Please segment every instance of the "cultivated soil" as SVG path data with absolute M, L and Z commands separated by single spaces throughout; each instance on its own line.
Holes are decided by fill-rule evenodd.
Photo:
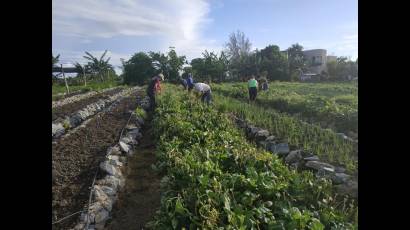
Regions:
M 74 133 L 67 137 L 58 141 L 52 145 L 52 164 L 53 170 L 52 201 L 53 222 L 81 210 L 84 210 L 88 204 L 90 189 L 96 171 L 100 163 L 104 158 L 108 148 L 115 145 L 119 138 L 121 130 L 124 128 L 131 113 L 136 107 L 135 92 L 129 97 L 125 98 L 111 111 L 95 116 L 86 126 L 79 129 Z M 79 215 L 75 215 L 59 223 L 53 225 L 53 229 L 67 229 L 74 226 L 77 220 Z M 76 110 L 81 109 L 81 107 L 77 107 Z
M 53 95 L 54 99 L 53 101 L 57 101 L 63 99 L 73 96 L 85 93 L 88 93 L 82 90 L 76 90 L 78 91 L 71 92 L 68 94 L 62 93 L 64 94 L 59 95 L 61 94 L 56 94 L 54 97 Z
M 64 119 L 65 117 L 70 115 L 75 112 L 84 108 L 88 105 L 98 101 L 98 100 L 102 99 L 106 99 L 111 96 L 125 89 L 121 88 L 115 88 L 115 89 L 99 94 L 97 94 L 85 99 L 71 103 L 52 109 L 52 121 L 56 121 L 58 119 Z
M 118 199 L 113 208 L 112 214 L 112 218 L 107 224 L 105 230 L 139 230 L 144 228 L 145 224 L 151 220 L 160 205 L 160 184 L 161 176 L 152 170 L 151 165 L 156 162 L 155 151 L 155 146 L 153 142 L 151 124 L 151 120 L 149 117 L 142 132 L 143 137 L 135 151 L 135 154 L 128 160 L 128 164 L 125 171 L 126 178 L 124 190 L 120 192 Z

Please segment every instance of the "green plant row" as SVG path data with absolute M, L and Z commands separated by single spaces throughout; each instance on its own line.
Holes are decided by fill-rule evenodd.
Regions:
M 161 206 L 154 219 L 148 226 L 153 229 L 312 229 L 357 229 L 357 206 L 352 202 L 338 198 L 332 191 L 332 184 L 324 179 L 318 179 L 310 172 L 299 173 L 289 169 L 274 155 L 262 150 L 258 150 L 247 142 L 243 134 L 239 131 L 225 114 L 221 113 L 211 106 L 203 105 L 185 92 L 178 92 L 176 87 L 167 86 L 167 90 L 158 98 L 158 106 L 155 111 L 153 122 L 154 132 L 157 143 L 157 164 L 153 167 L 165 175 L 161 182 L 162 195 Z
M 288 92 L 294 92 L 300 95 L 307 95 L 312 94 L 329 98 L 331 98 L 348 95 L 354 95 L 356 98 L 358 94 L 358 87 L 357 83 L 311 83 L 289 82 L 270 82 L 269 88 L 274 91 L 280 91 L 282 90 Z
M 317 125 L 313 125 L 300 120 L 291 116 L 258 106 L 249 104 L 236 99 L 216 94 L 214 94 L 214 105 L 222 112 L 231 112 L 257 126 L 263 128 L 268 129 L 272 135 L 283 139 L 293 146 L 313 153 L 329 163 L 346 167 L 349 172 L 353 173 L 357 171 L 357 144 L 343 139 L 330 129 L 324 129 Z
M 298 94 L 302 90 L 298 88 L 294 89 L 288 86 L 281 88 L 277 86 L 274 82 L 268 92 L 259 92 L 256 104 L 266 108 L 270 108 L 293 115 L 301 119 L 310 123 L 315 123 L 320 125 L 324 128 L 330 128 L 335 131 L 349 134 L 349 132 L 357 133 L 358 129 L 357 95 L 348 92 L 354 90 L 347 90 L 343 91 L 343 88 L 332 88 L 336 91 L 334 96 L 329 96 L 329 92 L 323 93 L 323 86 L 317 90 L 313 90 L 308 94 Z M 246 84 L 242 83 L 237 83 L 233 84 L 216 84 L 212 85 L 213 91 L 238 99 L 244 100 L 248 100 L 248 93 Z M 336 89 L 340 89 L 344 93 L 338 93 Z

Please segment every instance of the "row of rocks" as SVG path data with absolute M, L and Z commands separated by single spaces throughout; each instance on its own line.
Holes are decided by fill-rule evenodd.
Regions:
M 60 107 L 64 105 L 68 104 L 85 99 L 95 95 L 99 93 L 103 93 L 117 89 L 118 87 L 112 87 L 114 88 L 109 88 L 101 90 L 100 92 L 94 91 L 89 92 L 80 94 L 74 95 L 70 97 L 65 98 L 61 100 L 55 101 L 52 102 L 52 108 Z
M 316 173 L 317 176 L 321 177 L 325 177 L 331 180 L 335 186 L 336 190 L 341 194 L 345 194 L 355 198 L 357 198 L 357 190 L 358 184 L 351 175 L 346 174 L 346 169 L 342 167 L 337 167 L 327 163 L 320 161 L 319 157 L 311 153 L 299 149 L 291 150 L 289 144 L 285 141 L 274 136 L 270 135 L 269 131 L 252 125 L 236 117 L 235 116 L 238 126 L 246 130 L 246 134 L 248 138 L 254 140 L 258 146 L 263 148 L 272 153 L 277 155 L 284 160 L 285 163 L 297 170 L 310 170 Z
M 126 89 L 114 95 L 113 95 L 106 99 L 102 99 L 94 103 L 88 105 L 84 108 L 68 116 L 62 121 L 58 121 L 52 122 L 52 138 L 57 138 L 61 136 L 69 130 L 79 125 L 90 117 L 101 111 L 108 105 L 118 102 L 128 95 L 140 87 L 134 87 L 132 88 Z
M 110 217 L 110 213 L 114 204 L 118 198 L 118 194 L 125 185 L 125 179 L 122 173 L 123 166 L 126 166 L 127 161 L 127 157 L 131 156 L 135 153 L 134 149 L 138 144 L 138 140 L 142 139 L 141 128 L 144 123 L 143 118 L 138 116 L 134 113 L 133 114 L 136 122 L 127 125 L 123 136 L 115 146 L 108 149 L 105 161 L 101 162 L 99 166 L 101 171 L 102 171 L 106 174 L 104 178 L 96 181 L 92 189 L 93 200 L 91 204 L 88 208 L 88 213 L 84 213 L 81 215 L 79 223 L 72 229 L 76 230 L 85 229 L 88 223 L 88 230 L 97 230 L 104 229 L 105 223 Z M 137 98 L 138 101 L 141 98 Z

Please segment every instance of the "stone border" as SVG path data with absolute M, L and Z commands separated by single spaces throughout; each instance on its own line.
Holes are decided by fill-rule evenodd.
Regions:
M 79 101 L 90 97 L 100 93 L 104 93 L 109 91 L 114 90 L 121 87 L 122 86 L 116 86 L 118 87 L 107 88 L 102 90 L 98 92 L 97 91 L 93 91 L 76 95 L 56 101 L 53 101 L 52 104 L 52 108 L 55 108 L 60 107 L 64 105 Z
M 337 167 L 327 163 L 320 161 L 319 157 L 311 153 L 298 149 L 291 151 L 288 143 L 282 141 L 278 138 L 270 135 L 269 131 L 252 125 L 241 119 L 235 116 L 233 116 L 238 126 L 246 131 L 246 136 L 250 139 L 256 142 L 257 146 L 261 147 L 270 152 L 279 156 L 288 165 L 294 169 L 307 170 L 314 171 L 318 177 L 324 177 L 331 180 L 335 187 L 337 192 L 343 195 L 348 195 L 354 198 L 358 198 L 358 182 L 350 175 L 346 174 L 346 169 L 342 167 Z
M 94 103 L 89 104 L 84 108 L 68 116 L 61 122 L 52 122 L 52 139 L 60 137 L 64 134 L 69 130 L 74 128 L 78 126 L 92 116 L 103 110 L 107 106 L 111 104 L 121 100 L 126 96 L 130 94 L 134 91 L 141 88 L 137 86 L 127 89 L 125 89 L 118 93 L 109 97 L 108 99 L 101 99 Z
M 135 148 L 138 144 L 138 140 L 142 139 L 141 128 L 144 124 L 144 119 L 138 116 L 133 112 L 136 121 L 135 124 L 128 124 L 125 128 L 124 134 L 115 146 L 108 148 L 105 160 L 99 164 L 99 168 L 105 175 L 105 177 L 99 180 L 95 181 L 95 184 L 92 189 L 93 198 L 90 207 L 88 207 L 88 213 L 83 213 L 81 214 L 79 223 L 72 230 L 81 230 L 86 228 L 88 219 L 89 221 L 89 226 L 88 230 L 94 229 L 99 230 L 104 228 L 106 222 L 110 217 L 110 213 L 114 204 L 118 198 L 118 194 L 125 185 L 125 179 L 122 170 L 127 163 L 127 158 L 135 154 Z M 149 98 L 147 97 L 141 99 L 141 96 L 137 96 L 138 105 L 144 108 L 149 104 Z

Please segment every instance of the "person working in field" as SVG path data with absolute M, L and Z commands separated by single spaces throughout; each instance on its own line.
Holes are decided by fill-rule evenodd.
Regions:
M 193 81 L 192 75 L 190 72 L 187 79 L 187 85 L 189 93 L 193 88 L 194 86 L 194 79 Z
M 195 92 L 201 95 L 201 100 L 202 102 L 206 102 L 207 104 L 211 104 L 210 103 L 212 99 L 211 91 L 211 87 L 207 84 L 203 83 L 196 83 L 195 82 L 194 87 Z
M 249 97 L 250 101 L 255 101 L 257 95 L 257 91 L 258 83 L 254 76 L 252 76 L 250 80 L 248 82 Z
M 156 78 L 155 81 L 154 89 L 155 93 L 159 93 L 160 94 L 162 90 L 160 82 L 161 81 L 165 78 L 164 77 L 161 73 L 159 76 L 159 77 Z
M 186 90 L 187 90 L 188 87 L 187 80 L 182 78 L 180 80 L 182 85 L 185 91 Z
M 263 91 L 267 91 L 268 89 L 268 82 L 266 78 L 265 80 L 262 84 L 262 89 Z
M 160 82 L 164 80 L 164 77 L 162 73 L 160 73 L 160 74 L 152 78 L 149 83 L 147 89 L 147 94 L 150 99 L 150 106 L 149 110 L 153 110 L 155 107 L 156 106 L 155 97 L 156 94 L 161 92 L 161 87 Z

